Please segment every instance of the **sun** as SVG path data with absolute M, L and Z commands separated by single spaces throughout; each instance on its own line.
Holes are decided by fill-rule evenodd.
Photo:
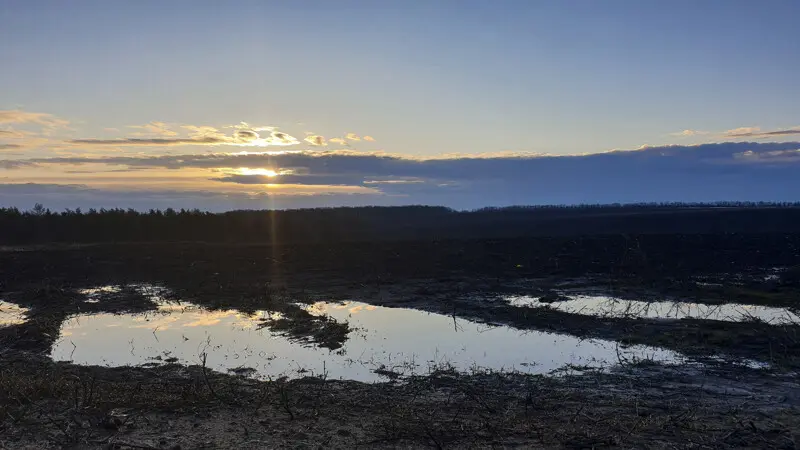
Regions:
M 238 169 L 238 170 L 241 175 L 258 175 L 270 177 L 275 177 L 279 175 L 275 170 L 271 169 L 257 168 L 252 168 L 242 167 Z

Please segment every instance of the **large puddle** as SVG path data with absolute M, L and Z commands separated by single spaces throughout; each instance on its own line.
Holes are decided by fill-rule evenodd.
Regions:
M 362 381 L 379 381 L 390 375 L 426 374 L 434 368 L 449 367 L 464 371 L 476 369 L 512 370 L 531 373 L 545 373 L 570 365 L 601 367 L 644 359 L 662 362 L 681 362 L 683 358 L 671 351 L 644 346 L 622 347 L 613 342 L 598 340 L 582 340 L 571 336 L 518 330 L 502 326 L 489 326 L 447 316 L 408 309 L 378 307 L 356 302 L 334 303 L 317 303 L 304 308 L 313 315 L 323 315 L 338 322 L 348 322 L 352 330 L 341 348 L 333 351 L 291 338 L 262 326 L 271 320 L 280 318 L 279 314 L 263 310 L 251 315 L 232 310 L 209 311 L 190 304 L 167 303 L 161 300 L 157 311 L 127 315 L 101 314 L 73 316 L 62 324 L 60 337 L 52 349 L 52 359 L 83 364 L 117 366 L 170 362 L 199 365 L 204 359 L 209 368 L 221 371 L 235 371 L 262 378 L 284 376 L 293 377 L 313 375 Z M 103 291 L 86 291 L 93 302 Z
M 800 324 L 800 316 L 785 308 L 738 304 L 728 304 L 714 305 L 686 302 L 647 302 L 617 299 L 612 297 L 579 295 L 562 301 L 542 302 L 539 298 L 524 296 L 507 297 L 508 304 L 515 306 L 538 308 L 550 308 L 565 312 L 611 318 L 655 319 L 700 319 L 720 321 L 740 322 L 757 320 L 776 325 L 783 324 Z

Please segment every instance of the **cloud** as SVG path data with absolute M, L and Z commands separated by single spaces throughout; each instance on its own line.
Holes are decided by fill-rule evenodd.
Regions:
M 566 167 L 602 163 L 605 169 L 609 169 L 611 163 L 620 165 L 641 164 L 668 166 L 692 166 L 717 165 L 738 162 L 734 155 L 747 151 L 763 154 L 800 148 L 800 142 L 765 143 L 745 142 L 729 142 L 712 144 L 692 145 L 645 146 L 639 149 L 572 156 L 532 155 L 519 154 L 464 156 L 445 158 L 417 158 L 373 152 L 361 152 L 349 150 L 328 150 L 276 152 L 187 154 L 183 155 L 76 157 L 41 158 L 31 160 L 43 164 L 83 164 L 87 163 L 156 168 L 197 168 L 248 167 L 307 168 L 310 172 L 341 173 L 356 173 L 377 176 L 404 176 L 433 175 L 463 178 L 503 177 L 509 173 L 526 173 L 544 168 Z M 571 176 L 568 171 L 562 176 Z M 462 172 L 467 167 L 470 171 Z
M 167 137 L 177 136 L 178 133 L 169 129 L 168 125 L 163 122 L 153 121 L 149 123 L 144 125 L 136 125 L 128 126 L 128 128 L 140 129 L 145 130 L 146 133 L 160 136 Z
M 195 171 L 211 191 L 272 184 L 322 186 L 347 186 L 375 193 L 370 197 L 361 197 L 362 204 L 394 204 L 399 201 L 421 204 L 436 204 L 460 208 L 546 203 L 590 203 L 664 201 L 764 200 L 783 201 L 798 200 L 797 194 L 800 190 L 800 142 L 728 142 L 715 144 L 650 146 L 633 150 L 573 156 L 511 155 L 428 159 L 348 150 L 311 150 L 284 152 L 186 154 L 181 155 L 36 158 L 27 161 L 52 169 L 56 166 L 86 164 L 142 169 L 142 179 L 167 169 Z M 209 182 L 206 171 L 216 170 L 223 173 Z M 238 168 L 251 168 L 244 174 Z M 279 176 L 265 176 L 274 172 Z
M 215 145 L 230 144 L 232 141 L 226 138 L 222 139 L 217 137 L 209 136 L 205 137 L 181 138 L 130 138 L 108 139 L 75 139 L 67 141 L 73 144 L 89 145 L 118 146 L 169 146 L 192 145 Z
M 274 130 L 268 137 L 264 138 L 253 130 L 241 129 L 236 130 L 233 135 L 229 136 L 219 132 L 216 128 L 204 126 L 182 126 L 191 133 L 189 137 L 161 138 L 135 138 L 131 137 L 111 139 L 73 139 L 66 142 L 73 144 L 99 146 L 180 146 L 189 145 L 208 146 L 231 145 L 256 146 L 286 146 L 299 144 L 296 138 L 285 133 Z
M 750 150 L 734 154 L 734 158 L 751 162 L 768 163 L 789 163 L 800 162 L 800 148 L 796 149 L 779 150 L 763 152 L 758 153 Z
M 377 179 L 373 179 L 365 180 L 363 184 L 370 185 L 395 184 L 413 184 L 424 183 L 424 180 L 416 178 L 409 178 L 387 177 Z
M 7 184 L 0 184 L 0 194 L 19 194 L 23 195 L 30 194 L 45 194 L 57 192 L 61 193 L 66 192 L 72 192 L 88 190 L 87 186 L 79 185 L 40 184 L 38 183 L 11 183 Z
M 19 139 L 24 138 L 25 134 L 22 132 L 14 130 L 14 129 L 9 128 L 4 130 L 0 130 L 0 138 L 15 139 Z
M 367 136 L 363 136 L 363 140 L 366 141 L 374 142 L 376 140 L 371 136 L 365 135 Z
M 330 141 L 328 142 L 342 145 L 349 145 L 345 139 L 343 138 L 333 138 L 328 140 Z
M 4 169 L 9 170 L 17 169 L 25 167 L 31 167 L 36 166 L 36 163 L 31 162 L 27 161 L 5 160 L 0 160 L 0 169 Z
M 763 131 L 758 127 L 743 127 L 726 131 L 725 135 L 734 138 L 763 138 L 785 136 L 796 135 L 800 135 L 800 127 L 795 127 L 787 129 L 768 131 Z
M 226 126 L 224 127 L 226 128 L 243 129 L 250 130 L 258 132 L 259 131 L 273 131 L 277 128 L 273 126 L 266 126 L 254 127 L 249 124 L 245 122 L 241 122 L 238 124 Z
M 0 124 L 9 124 L 13 123 L 20 124 L 35 124 L 50 128 L 65 127 L 70 123 L 66 120 L 58 118 L 50 114 L 42 113 L 36 113 L 19 110 L 0 110 Z
M 746 134 L 750 134 L 760 132 L 760 127 L 739 127 L 731 130 L 727 130 L 724 134 L 728 136 L 737 136 Z
M 0 144 L 0 150 L 10 149 L 14 149 L 21 148 L 22 146 L 18 144 Z
M 356 141 L 360 141 L 361 139 L 359 136 L 354 133 L 347 133 L 345 137 L 348 140 Z
M 224 177 L 214 178 L 211 180 L 221 182 L 253 185 L 270 184 L 302 185 L 325 186 L 349 186 L 358 185 L 363 182 L 363 177 L 356 175 L 299 175 L 291 174 L 271 176 L 259 175 L 230 174 Z
M 313 146 L 327 146 L 327 142 L 326 142 L 324 137 L 323 136 L 315 135 L 309 135 L 303 140 Z
M 286 133 L 277 131 L 272 131 L 270 137 L 264 140 L 269 145 L 286 146 L 299 144 L 299 141 L 295 137 L 291 136 Z
M 754 138 L 758 139 L 762 138 L 788 136 L 795 135 L 800 135 L 800 127 L 795 127 L 770 131 L 764 131 L 759 127 L 738 127 L 740 128 L 731 129 L 724 132 L 718 132 L 712 133 L 708 131 L 704 131 L 691 129 L 686 129 L 675 133 L 671 133 L 670 136 L 681 137 L 692 137 L 709 135 L 713 134 L 725 138 L 732 138 L 736 139 L 747 138 Z
M 685 130 L 671 134 L 672 136 L 685 137 L 690 137 L 694 136 L 707 135 L 711 133 L 704 131 L 690 129 L 685 129 Z
M 225 128 L 244 129 L 249 129 L 253 128 L 247 123 L 245 122 L 239 122 L 241 123 L 237 124 L 225 126 Z
M 234 139 L 238 141 L 245 142 L 251 142 L 256 140 L 260 137 L 258 133 L 254 131 L 245 129 L 238 129 L 234 134 Z
M 147 168 L 137 167 L 131 167 L 127 168 L 118 169 L 98 170 L 99 169 L 91 170 L 67 170 L 63 173 L 78 174 L 88 174 L 111 173 L 120 173 L 140 171 L 144 170 L 148 170 Z
M 202 138 L 213 137 L 222 140 L 226 139 L 226 135 L 220 131 L 216 128 L 209 126 L 182 125 L 181 127 L 189 132 L 189 138 Z

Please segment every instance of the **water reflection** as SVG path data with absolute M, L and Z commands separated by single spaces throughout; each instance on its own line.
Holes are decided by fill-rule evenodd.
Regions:
M 162 303 L 156 312 L 123 315 L 103 314 L 74 316 L 62 325 L 60 338 L 52 349 L 52 358 L 78 363 L 115 366 L 146 364 L 165 360 L 197 365 L 206 353 L 208 367 L 221 371 L 252 367 L 252 376 L 264 377 L 318 375 L 336 378 L 369 381 L 385 379 L 376 373 L 425 374 L 433 367 L 448 365 L 461 370 L 484 368 L 546 373 L 567 364 L 605 366 L 617 363 L 621 359 L 650 359 L 666 362 L 680 359 L 674 352 L 648 347 L 621 348 L 611 341 L 583 340 L 570 336 L 538 332 L 524 332 L 506 327 L 492 327 L 446 316 L 407 309 L 384 308 L 355 302 L 314 304 L 306 307 L 313 315 L 325 315 L 339 322 L 348 322 L 353 330 L 342 348 L 332 351 L 296 341 L 261 326 L 267 321 L 281 318 L 274 313 L 263 310 L 251 315 L 232 310 L 209 311 L 190 304 Z
M 24 323 L 26 319 L 26 315 L 29 310 L 12 303 L 7 302 L 0 300 L 0 326 L 16 325 Z
M 760 320 L 772 324 L 800 324 L 800 316 L 784 308 L 739 304 L 732 304 L 712 305 L 699 303 L 681 302 L 649 302 L 626 300 L 603 296 L 591 296 L 581 295 L 572 297 L 567 300 L 551 302 L 542 302 L 538 297 L 518 296 L 507 297 L 508 304 L 515 306 L 538 308 L 551 308 L 565 312 L 604 317 L 630 318 L 669 319 L 700 319 L 735 322 L 741 322 L 751 320 Z

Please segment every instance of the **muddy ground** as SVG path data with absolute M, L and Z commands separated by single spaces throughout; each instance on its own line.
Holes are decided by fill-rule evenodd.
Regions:
M 94 447 L 101 448 L 426 447 L 439 448 L 507 446 L 589 448 L 608 447 L 649 448 L 795 447 L 800 421 L 797 371 L 800 366 L 799 324 L 776 325 L 759 321 L 733 322 L 594 317 L 548 309 L 519 308 L 498 300 L 504 295 L 558 296 L 567 293 L 600 293 L 638 300 L 677 299 L 709 304 L 732 303 L 798 308 L 800 235 L 641 236 L 409 242 L 285 246 L 201 244 L 116 244 L 2 249 L 0 253 L 0 298 L 29 309 L 26 322 L 0 328 L 0 445 L 9 448 Z M 371 384 L 310 378 L 262 382 L 196 367 L 169 366 L 127 368 L 83 367 L 46 358 L 64 320 L 77 313 L 147 311 L 157 306 L 143 294 L 125 289 L 100 303 L 86 303 L 81 288 L 142 283 L 167 287 L 172 296 L 210 309 L 271 310 L 285 315 L 269 327 L 322 347 L 338 349 L 348 337 L 347 324 L 321 320 L 296 305 L 321 300 L 355 300 L 381 306 L 413 308 L 527 330 L 541 330 L 667 348 L 688 356 L 690 364 L 666 367 L 647 361 L 626 362 L 609 373 L 571 369 L 556 377 L 498 373 L 460 374 L 444 370 L 422 377 Z M 747 359 L 769 364 L 769 369 L 750 369 L 735 362 Z

